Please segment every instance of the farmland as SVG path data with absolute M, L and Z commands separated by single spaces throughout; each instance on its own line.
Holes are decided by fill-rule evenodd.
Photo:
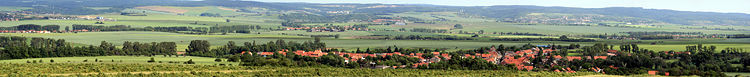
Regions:
M 0 6 L 0 11 L 20 11 L 28 9 L 32 9 L 31 8 L 27 7 L 6 7 Z
M 468 49 L 487 46 L 504 44 L 505 45 L 520 45 L 529 43 L 534 44 L 546 45 L 549 44 L 559 44 L 564 45 L 576 43 L 586 45 L 590 45 L 598 42 L 562 42 L 540 41 L 515 42 L 505 41 L 462 41 L 440 40 L 380 40 L 352 39 L 348 37 L 353 36 L 359 36 L 377 34 L 390 34 L 392 33 L 353 31 L 347 32 L 325 33 L 311 33 L 299 31 L 281 31 L 261 32 L 261 34 L 247 34 L 231 33 L 227 35 L 196 35 L 161 32 L 123 31 L 119 32 L 92 32 L 70 33 L 39 34 L 19 33 L 4 33 L 0 35 L 11 36 L 38 37 L 61 39 L 65 39 L 73 43 L 88 45 L 99 45 L 101 41 L 111 42 L 117 45 L 119 45 L 126 41 L 137 42 L 176 42 L 178 45 L 178 50 L 184 50 L 191 40 L 209 40 L 213 46 L 218 46 L 225 45 L 228 41 L 232 41 L 240 43 L 245 42 L 251 42 L 255 41 L 261 43 L 282 39 L 289 41 L 295 41 L 300 42 L 313 40 L 312 38 L 307 36 L 296 36 L 296 34 L 315 35 L 322 35 L 339 34 L 344 37 L 340 39 L 329 38 L 323 39 L 323 42 L 330 44 L 329 47 L 338 48 L 345 48 L 349 49 L 354 48 L 373 48 L 398 45 L 397 46 L 421 48 L 451 48 Z M 664 40 L 667 44 L 659 45 L 642 44 L 643 48 L 646 48 L 657 51 L 667 51 L 672 50 L 679 51 L 684 50 L 684 46 L 691 45 L 695 45 L 702 43 L 705 45 L 714 45 L 720 48 L 717 49 L 732 48 L 741 48 L 750 49 L 747 42 L 736 42 L 732 43 L 724 42 L 729 40 L 708 40 L 703 42 L 689 43 L 682 41 L 674 41 Z M 537 38 L 541 36 L 494 36 L 498 38 Z M 289 35 L 278 35 L 284 33 Z M 548 37 L 552 39 L 557 37 Z
M 108 0 L 76 1 L 16 0 L 0 4 L 0 66 L 0 76 L 207 76 L 360 76 L 453 76 L 476 77 L 492 76 L 511 77 L 549 77 L 553 76 L 610 77 L 631 76 L 635 77 L 667 75 L 672 76 L 724 76 L 747 75 L 750 64 L 750 22 L 750 14 L 679 11 L 664 9 L 622 8 L 590 8 L 523 6 L 457 6 L 402 4 L 346 4 L 263 2 L 240 0 L 140 0 L 130 1 Z M 215 59 L 224 60 L 219 63 Z

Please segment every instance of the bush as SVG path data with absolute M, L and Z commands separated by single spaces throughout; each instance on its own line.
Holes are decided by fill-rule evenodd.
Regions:
M 152 56 L 152 58 L 149 58 L 151 59 L 146 62 L 151 63 L 155 62 L 155 60 Z
M 222 62 L 222 59 L 218 58 L 214 60 L 217 62 Z
M 191 60 L 193 59 L 191 59 L 188 61 L 183 63 L 186 64 L 194 64 L 196 63 Z

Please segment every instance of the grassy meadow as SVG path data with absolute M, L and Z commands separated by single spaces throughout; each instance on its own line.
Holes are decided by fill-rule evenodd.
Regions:
M 226 59 L 221 59 L 225 61 L 219 62 L 215 62 L 215 58 L 206 57 L 186 56 L 171 56 L 161 55 L 158 55 L 154 56 L 150 56 L 152 57 L 146 56 L 102 56 L 80 57 L 64 57 L 42 58 L 34 58 L 20 59 L 4 60 L 0 60 L 0 63 L 27 63 L 27 61 L 41 63 L 103 63 L 120 64 L 124 63 L 131 64 L 135 64 L 139 63 L 146 64 L 181 64 L 191 59 L 196 63 L 194 64 L 205 65 L 230 64 L 234 65 L 238 65 L 240 63 L 238 62 L 226 62 Z M 146 62 L 151 59 L 149 58 L 154 58 L 156 62 L 152 63 L 150 63 Z M 50 60 L 54 60 L 54 62 L 50 62 Z M 98 60 L 101 62 L 96 62 L 94 61 Z M 36 62 L 40 60 L 42 61 L 40 62 Z M 175 62 L 173 63 L 168 63 L 170 62 Z M 83 61 L 86 60 L 86 62 Z

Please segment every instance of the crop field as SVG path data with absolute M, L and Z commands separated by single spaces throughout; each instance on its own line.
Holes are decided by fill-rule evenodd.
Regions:
M 102 25 L 106 26 L 119 25 L 129 25 L 133 27 L 145 27 L 149 26 L 154 27 L 159 27 L 182 26 L 198 27 L 219 26 L 244 25 L 260 25 L 267 28 L 270 27 L 277 27 L 282 20 L 276 18 L 272 16 L 248 16 L 226 17 L 212 17 L 190 16 L 184 16 L 153 13 L 155 14 L 148 14 L 148 16 L 127 16 L 116 14 L 87 15 L 84 16 L 91 16 L 95 17 L 99 16 L 116 20 L 117 21 L 102 21 L 106 24 L 95 24 L 96 20 L 35 20 L 13 21 L 4 21 L 0 23 L 0 27 L 4 27 L 15 26 L 25 24 L 51 25 L 60 25 L 62 30 L 66 26 L 70 26 L 74 24 L 87 25 Z M 225 22 L 228 18 L 231 22 Z M 199 24 L 190 24 L 196 22 Z
M 572 76 L 578 76 L 601 75 L 596 73 L 589 72 L 567 73 L 543 72 L 505 71 L 507 70 L 430 70 L 408 69 L 356 69 L 325 67 L 283 67 L 261 66 L 251 66 L 247 67 L 241 66 L 228 66 L 206 65 L 163 64 L 147 64 L 143 63 L 135 64 L 129 64 L 91 63 L 83 63 L 79 64 L 67 63 L 30 63 L 26 64 L 10 63 L 3 63 L 4 66 L 0 66 L 3 69 L 14 69 L 12 70 L 0 70 L 0 76 L 78 76 L 472 76 L 513 76 L 517 77 L 534 76 L 561 76 L 565 77 Z
M 126 64 L 141 63 L 146 64 L 149 59 L 150 61 L 150 58 L 154 58 L 156 62 L 150 64 L 182 64 L 182 62 L 185 62 L 191 59 L 197 64 L 204 65 L 228 64 L 237 65 L 240 63 L 236 62 L 226 62 L 226 59 L 222 59 L 225 61 L 219 62 L 213 61 L 217 58 L 204 57 L 188 56 L 173 56 L 161 55 L 157 55 L 155 56 L 150 56 L 152 57 L 144 56 L 103 56 L 81 57 L 65 57 L 43 58 L 34 58 L 20 59 L 4 60 L 0 60 L 0 63 L 25 63 L 30 62 L 43 63 L 108 63 L 115 64 L 128 63 Z M 54 62 L 49 61 L 54 60 Z M 100 61 L 101 62 L 96 62 L 96 61 Z M 170 63 L 170 62 L 174 62 L 175 63 Z M 37 62 L 40 61 L 41 59 L 41 62 Z M 86 60 L 85 62 L 83 61 Z
M 402 26 L 374 26 L 377 28 L 396 30 L 402 28 L 419 28 L 442 29 L 448 29 L 452 28 L 456 24 L 460 24 L 465 27 L 462 29 L 455 29 L 450 31 L 454 32 L 465 31 L 476 32 L 483 29 L 486 33 L 497 32 L 520 32 L 524 33 L 526 32 L 533 33 L 537 33 L 551 35 L 565 35 L 588 34 L 623 34 L 619 32 L 638 31 L 645 31 L 652 32 L 657 31 L 680 32 L 702 32 L 706 34 L 745 34 L 750 33 L 749 31 L 732 31 L 710 30 L 703 30 L 683 29 L 679 29 L 679 27 L 685 27 L 683 26 L 674 26 L 678 28 L 668 27 L 670 28 L 634 28 L 618 27 L 596 26 L 572 26 L 550 25 L 545 25 L 541 24 L 533 25 L 525 25 L 509 23 L 495 22 L 442 22 L 434 24 L 409 24 Z
M 728 76 L 738 76 L 742 77 L 746 76 L 750 76 L 750 73 L 744 72 L 724 72 L 724 74 L 726 74 Z
M 189 16 L 198 16 L 202 13 L 214 13 L 219 14 L 223 16 L 231 16 L 243 14 L 248 14 L 250 13 L 235 12 L 239 10 L 237 9 L 225 7 L 213 6 L 190 7 L 184 7 L 166 6 L 144 6 L 140 7 L 136 7 L 137 9 L 141 9 L 157 11 L 164 12 L 172 13 L 181 14 Z
M 518 42 L 506 41 L 461 41 L 439 40 L 378 40 L 356 39 L 349 39 L 350 36 L 364 36 L 372 34 L 388 34 L 397 35 L 400 33 L 376 32 L 353 31 L 343 32 L 323 32 L 319 33 L 297 32 L 294 31 L 262 32 L 262 34 L 244 34 L 230 33 L 227 35 L 196 35 L 160 32 L 125 31 L 120 32 L 92 32 L 70 33 L 40 34 L 18 33 L 4 33 L 0 35 L 7 36 L 41 37 L 59 39 L 65 39 L 69 42 L 88 45 L 99 45 L 101 41 L 106 41 L 114 44 L 119 45 L 126 41 L 137 42 L 176 42 L 178 45 L 178 50 L 185 50 L 191 40 L 208 40 L 212 46 L 220 46 L 224 45 L 229 41 L 233 41 L 239 44 L 243 42 L 250 42 L 255 41 L 258 43 L 263 43 L 280 39 L 299 42 L 312 41 L 313 39 L 308 36 L 298 36 L 295 34 L 316 35 L 326 35 L 339 34 L 343 37 L 339 39 L 329 38 L 323 38 L 322 41 L 328 44 L 328 47 L 339 48 L 367 48 L 393 46 L 405 47 L 428 48 L 447 48 L 451 49 L 455 48 L 464 49 L 468 49 L 502 44 L 507 45 L 521 45 L 529 43 L 542 45 L 555 44 L 568 45 L 566 44 L 576 43 L 584 45 L 590 45 L 597 42 L 575 42 L 533 41 Z M 679 41 L 665 41 L 668 42 L 676 42 L 676 44 L 654 45 L 645 44 L 639 45 L 642 48 L 658 51 L 666 51 L 673 50 L 677 51 L 684 50 L 684 47 L 688 45 L 698 45 L 693 43 L 685 44 L 679 43 Z M 728 47 L 750 49 L 750 44 L 741 43 L 733 44 L 723 44 L 712 43 L 703 45 L 714 45 L 718 47 L 717 51 Z M 532 37 L 538 38 L 543 36 L 494 36 L 492 37 L 507 38 Z M 288 35 L 279 35 L 282 33 L 288 33 Z M 548 37 L 552 39 L 556 37 Z
M 399 13 L 391 15 L 389 16 L 406 17 L 413 17 L 425 20 L 434 20 L 442 18 L 446 19 L 450 21 L 470 22 L 493 22 L 496 20 L 489 19 L 485 19 L 481 18 L 478 16 L 461 16 L 463 15 L 456 13 L 458 12 L 407 12 L 403 13 Z
M 122 31 L 124 32 L 92 32 L 70 33 L 41 34 L 19 33 L 4 33 L 0 35 L 7 36 L 41 37 L 59 39 L 66 39 L 67 42 L 89 45 L 99 45 L 101 41 L 106 41 L 114 44 L 119 45 L 126 41 L 137 42 L 176 42 L 179 50 L 183 50 L 187 48 L 187 46 L 191 40 L 208 40 L 212 46 L 220 46 L 224 45 L 229 41 L 233 41 L 239 44 L 243 42 L 250 42 L 255 41 L 258 43 L 263 43 L 280 39 L 288 41 L 304 42 L 305 41 L 312 41 L 312 38 L 304 36 L 289 35 L 267 34 L 266 33 L 260 34 L 240 34 L 230 33 L 227 35 L 196 35 L 160 32 Z M 343 39 L 323 38 L 322 42 L 328 43 L 328 47 L 339 48 L 367 48 L 393 46 L 405 47 L 428 48 L 449 48 L 470 49 L 502 44 L 507 45 L 522 45 L 527 43 L 544 45 L 551 44 L 567 44 L 569 43 L 547 42 L 497 42 L 475 41 L 460 41 L 438 40 L 377 40 L 355 39 Z
M 28 9 L 32 9 L 33 8 L 27 7 L 12 7 L 4 6 L 0 6 L 0 11 L 20 11 Z
M 93 45 L 99 45 L 101 41 L 106 41 L 117 45 L 121 44 L 125 41 L 138 42 L 176 42 L 178 45 L 178 50 L 186 47 L 191 40 L 207 40 L 214 46 L 224 45 L 229 41 L 234 41 L 238 43 L 256 41 L 259 43 L 264 43 L 270 41 L 274 41 L 279 39 L 283 39 L 287 41 L 295 41 L 299 42 L 308 41 L 312 41 L 313 39 L 308 37 L 292 35 L 261 34 L 260 35 L 254 34 L 233 34 L 231 33 L 227 35 L 195 35 L 159 32 L 133 32 L 128 31 L 124 32 L 89 32 L 73 33 L 51 34 L 39 34 L 17 33 L 4 33 L 0 35 L 11 36 L 39 37 L 59 39 L 65 39 L 69 42 Z M 472 48 L 503 44 L 510 45 L 521 45 L 527 43 L 513 43 L 491 42 L 463 41 L 452 41 L 430 40 L 375 40 L 353 39 L 338 39 L 328 38 L 326 39 L 322 39 L 323 42 L 327 43 L 329 47 L 344 48 L 355 48 L 378 47 L 393 46 L 395 45 L 405 47 L 437 48 Z

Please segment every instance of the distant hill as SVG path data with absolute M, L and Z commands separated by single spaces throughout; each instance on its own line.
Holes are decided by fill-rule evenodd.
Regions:
M 645 19 L 650 19 L 658 21 L 676 24 L 691 25 L 741 25 L 746 26 L 750 25 L 750 14 L 732 13 L 699 12 L 677 11 L 671 10 L 649 9 L 626 7 L 597 8 L 580 8 L 558 7 L 551 7 L 529 6 L 489 6 L 487 7 L 476 7 L 464 8 L 471 12 L 466 13 L 472 13 L 495 18 L 511 18 L 523 16 L 530 13 L 559 13 L 580 15 L 583 14 L 591 14 L 611 16 L 628 17 L 640 18 Z
M 345 4 L 347 3 L 335 4 L 301 3 L 271 3 L 251 1 L 231 0 L 205 0 L 201 1 L 181 0 L 6 0 L 0 2 L 0 6 L 30 7 L 34 8 L 26 10 L 38 13 L 49 13 L 79 15 L 108 13 L 111 12 L 119 12 L 126 8 L 132 8 L 142 6 L 212 6 L 235 7 L 252 7 L 263 8 L 275 11 L 296 11 L 293 13 L 308 13 L 311 15 L 321 15 L 319 17 L 332 17 L 333 15 L 342 16 L 341 14 L 351 14 L 356 13 L 360 15 L 385 15 L 397 13 L 412 12 L 459 12 L 463 14 L 472 14 L 507 22 L 534 23 L 571 24 L 583 24 L 581 23 L 593 24 L 607 22 L 619 22 L 633 24 L 646 24 L 663 23 L 689 25 L 733 25 L 750 26 L 750 14 L 736 13 L 695 12 L 655 9 L 648 9 L 633 7 L 588 8 L 554 7 L 530 6 L 509 5 L 505 6 L 475 6 L 471 7 L 463 6 L 450 6 L 419 4 Z M 113 7 L 108 9 L 103 9 L 96 10 L 84 7 Z M 363 18 L 367 20 L 373 18 Z

